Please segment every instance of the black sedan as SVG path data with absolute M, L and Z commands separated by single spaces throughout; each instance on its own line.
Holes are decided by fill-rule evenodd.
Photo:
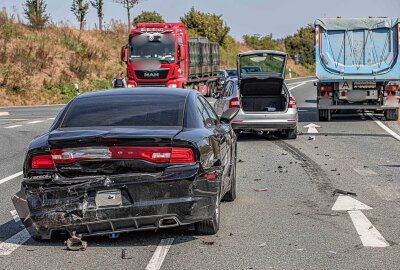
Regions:
M 58 115 L 49 131 L 31 142 L 24 164 L 24 178 L 21 189 L 13 198 L 13 203 L 26 228 L 35 239 L 50 239 L 54 233 L 61 232 L 85 236 L 115 234 L 132 231 L 150 230 L 193 224 L 198 234 L 214 234 L 218 231 L 220 219 L 219 205 L 222 200 L 233 201 L 236 196 L 236 137 L 229 123 L 236 114 L 236 110 L 229 110 L 219 119 L 208 102 L 198 92 L 180 89 L 152 88 L 142 89 L 138 88 L 133 91 L 128 89 L 102 91 L 83 94 L 72 100 Z

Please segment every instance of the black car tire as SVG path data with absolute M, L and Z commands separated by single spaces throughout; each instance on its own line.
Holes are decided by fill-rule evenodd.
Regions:
M 204 235 L 213 235 L 217 233 L 219 229 L 220 221 L 220 202 L 218 197 L 216 200 L 216 205 L 214 214 L 212 218 L 195 223 L 195 230 L 197 234 Z
M 297 127 L 294 129 L 289 129 L 285 130 L 284 137 L 286 139 L 296 139 L 297 137 Z
M 232 166 L 230 179 L 231 185 L 231 186 L 230 190 L 224 195 L 223 200 L 224 201 L 229 202 L 233 202 L 236 198 L 237 194 L 236 196 L 236 158 L 235 156 L 234 163 Z

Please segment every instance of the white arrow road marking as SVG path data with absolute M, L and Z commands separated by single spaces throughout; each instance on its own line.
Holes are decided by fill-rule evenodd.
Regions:
M 337 200 L 332 209 L 334 211 L 347 211 L 349 214 L 359 236 L 362 242 L 365 247 L 388 247 L 389 245 L 387 241 L 384 238 L 368 219 L 360 210 L 369 210 L 373 209 L 369 206 L 349 196 L 340 195 Z
M 314 134 L 318 133 L 318 130 L 316 129 L 321 127 L 313 123 L 310 124 L 303 127 L 306 128 L 308 128 L 308 132 L 306 133 L 313 134 Z
M 9 112 L 0 112 L 0 116 L 9 116 L 10 115 Z
M 159 244 L 152 257 L 149 263 L 145 269 L 148 270 L 157 270 L 161 269 L 162 264 L 174 240 L 174 238 L 170 238 L 166 239 L 162 239 Z
M 360 210 L 355 210 L 357 211 L 350 211 L 348 212 L 357 231 L 364 246 L 367 247 L 388 247 L 389 245 L 388 243 L 380 233 Z
M 23 126 L 21 125 L 13 125 L 11 126 L 5 127 L 5 129 L 11 129 Z
M 370 113 L 366 114 L 376 123 L 383 129 L 393 137 L 397 140 L 399 140 L 400 142 L 400 135 L 395 132 L 388 127 L 380 121 Z
M 0 180 L 0 184 L 2 184 L 13 179 L 18 177 L 22 175 L 23 174 L 22 170 L 21 172 L 16 173 L 12 175 Z
M 343 211 L 362 210 L 371 210 L 373 209 L 369 206 L 349 196 L 346 196 L 340 195 L 337 200 L 332 209 L 334 211 Z

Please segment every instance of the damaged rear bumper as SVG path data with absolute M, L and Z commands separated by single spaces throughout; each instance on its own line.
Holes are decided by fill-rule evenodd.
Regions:
M 183 168 L 170 169 L 161 174 L 150 174 L 90 177 L 75 179 L 68 179 L 57 177 L 51 179 L 39 180 L 25 179 L 22 184 L 22 189 L 12 199 L 15 207 L 26 228 L 34 238 L 43 239 L 50 239 L 54 232 L 66 231 L 72 235 L 73 233 L 80 234 L 84 237 L 89 236 L 147 230 L 154 230 L 165 227 L 171 227 L 188 224 L 211 218 L 215 210 L 216 200 L 220 191 L 220 180 L 207 181 L 204 174 L 199 173 L 199 164 Z

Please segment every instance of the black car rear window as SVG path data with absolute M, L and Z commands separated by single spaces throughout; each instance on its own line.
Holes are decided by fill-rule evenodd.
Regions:
M 80 98 L 76 99 L 71 105 L 60 127 L 82 127 L 105 126 L 126 126 L 130 127 L 137 126 L 158 126 L 162 127 L 167 126 L 183 126 L 183 122 L 185 101 L 185 96 L 158 95 L 146 94 L 141 95 L 130 95 L 100 96 Z

